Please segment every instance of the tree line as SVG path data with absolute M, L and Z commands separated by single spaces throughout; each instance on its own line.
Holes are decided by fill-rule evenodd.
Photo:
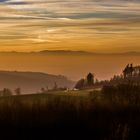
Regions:
M 16 88 L 13 92 L 12 90 L 8 88 L 4 88 L 4 89 L 0 91 L 0 96 L 6 96 L 17 95 L 21 95 L 21 88 L 17 87 L 19 88 Z

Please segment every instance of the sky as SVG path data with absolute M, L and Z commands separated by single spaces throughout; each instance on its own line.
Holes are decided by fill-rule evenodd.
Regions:
M 42 72 L 50 74 L 61 75 L 65 76 L 69 79 L 74 80 L 76 81 L 82 78 L 85 78 L 89 72 L 93 73 L 96 80 L 96 78 L 100 80 L 110 79 L 114 75 L 118 75 L 122 74 L 123 69 L 124 69 L 129 62 L 129 64 L 133 63 L 134 66 L 140 65 L 140 55 L 126 55 L 122 54 L 114 55 L 110 54 L 110 55 L 81 55 L 62 55 L 58 55 L 54 54 L 50 55 L 34 53 L 31 54 L 27 53 L 21 53 L 17 54 L 11 53 L 0 53 L 0 70 L 13 71 L 23 71 Z
M 113 52 L 140 51 L 140 0 L 0 0 L 0 51 L 29 51 L 52 50 L 80 50 L 98 52 L 108 52 L 112 53 Z

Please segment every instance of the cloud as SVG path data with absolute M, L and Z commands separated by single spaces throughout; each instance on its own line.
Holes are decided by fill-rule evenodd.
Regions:
M 1 3 L 8 1 L 9 0 L 0 0 L 0 4 Z
M 116 0 L 83 0 L 0 0 L 0 33 L 1 31 L 0 39 L 0 43 L 3 42 L 9 41 L 15 45 L 14 41 L 22 40 L 26 44 L 34 43 L 36 42 L 41 44 L 44 43 L 54 43 L 66 41 L 73 40 L 77 39 L 77 40 L 82 42 L 91 39 L 91 42 L 93 37 L 97 37 L 101 42 L 105 35 L 109 37 L 112 35 L 116 37 L 124 36 L 130 34 L 136 37 L 140 34 L 140 4 L 139 0 Z M 77 42 L 73 42 L 76 44 Z

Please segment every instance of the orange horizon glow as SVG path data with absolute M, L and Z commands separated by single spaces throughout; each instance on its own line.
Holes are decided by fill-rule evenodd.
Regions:
M 34 52 L 44 50 L 61 50 L 82 51 L 100 53 L 107 53 L 140 52 L 140 1 L 138 0 L 92 0 L 16 0 L 0 0 L 0 52 L 9 52 L 13 51 L 20 52 Z M 66 75 L 68 78 L 76 80 L 90 72 L 95 73 L 97 78 L 102 79 L 108 79 L 114 74 L 120 74 L 123 67 L 128 63 L 133 63 L 140 64 L 139 56 L 93 56 L 64 56 L 56 55 L 48 56 L 42 55 L 38 56 L 36 55 L 32 56 L 17 54 L 1 54 L 0 59 L 0 70 L 39 71 L 47 73 Z
M 29 52 L 29 51 L 52 50 L 79 50 L 95 52 L 105 52 L 109 53 L 116 52 L 137 51 L 140 51 L 140 5 L 139 1 L 127 1 L 121 0 L 117 1 L 111 0 L 101 1 L 87 0 L 86 2 L 82 0 L 70 1 L 71 0 L 63 1 L 55 1 L 53 0 L 49 2 L 45 1 L 37 0 L 16 0 L 8 1 L 2 0 L 0 3 L 0 51 L 24 51 Z

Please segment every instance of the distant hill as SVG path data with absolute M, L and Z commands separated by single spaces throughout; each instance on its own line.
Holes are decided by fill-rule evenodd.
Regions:
M 0 71 L 0 89 L 3 89 L 4 87 L 9 88 L 13 90 L 18 87 L 20 87 L 23 94 L 33 93 L 38 91 L 43 87 L 47 87 L 51 88 L 53 87 L 55 82 L 57 83 L 58 87 L 65 87 L 65 86 L 70 88 L 74 86 L 75 82 L 70 80 L 63 76 L 59 75 L 58 76 L 56 75 L 47 74 L 38 72 L 27 72 L 9 71 Z
M 18 52 L 14 51 L 4 52 L 0 52 L 0 54 L 42 54 L 45 55 L 43 54 L 50 55 L 88 55 L 92 54 L 91 55 L 96 53 L 83 51 L 78 51 L 64 50 L 41 50 L 43 51 L 39 51 L 35 52 L 36 51 L 28 52 Z
M 57 54 L 62 55 L 85 55 L 94 54 L 91 52 L 82 51 L 78 51 L 64 50 L 44 50 L 36 53 L 47 54 L 56 54 L 59 55 Z
M 13 54 L 29 54 L 27 55 L 32 54 L 32 55 L 34 54 L 43 55 L 47 54 L 45 55 L 131 55 L 136 56 L 134 55 L 139 56 L 140 56 L 140 52 L 132 51 L 128 52 L 124 52 L 118 53 L 120 52 L 116 53 L 101 53 L 95 52 L 81 51 L 64 50 L 41 50 L 43 51 L 31 52 L 18 52 L 14 51 L 6 52 L 0 52 L 0 54 L 10 54 L 8 55 Z
M 42 54 L 55 54 L 59 55 L 57 54 L 62 55 L 140 55 L 140 52 L 131 51 L 129 52 L 115 53 L 99 53 L 95 52 L 97 53 L 93 52 L 83 51 L 78 51 L 64 50 L 42 50 L 44 51 L 37 52 L 35 53 Z

